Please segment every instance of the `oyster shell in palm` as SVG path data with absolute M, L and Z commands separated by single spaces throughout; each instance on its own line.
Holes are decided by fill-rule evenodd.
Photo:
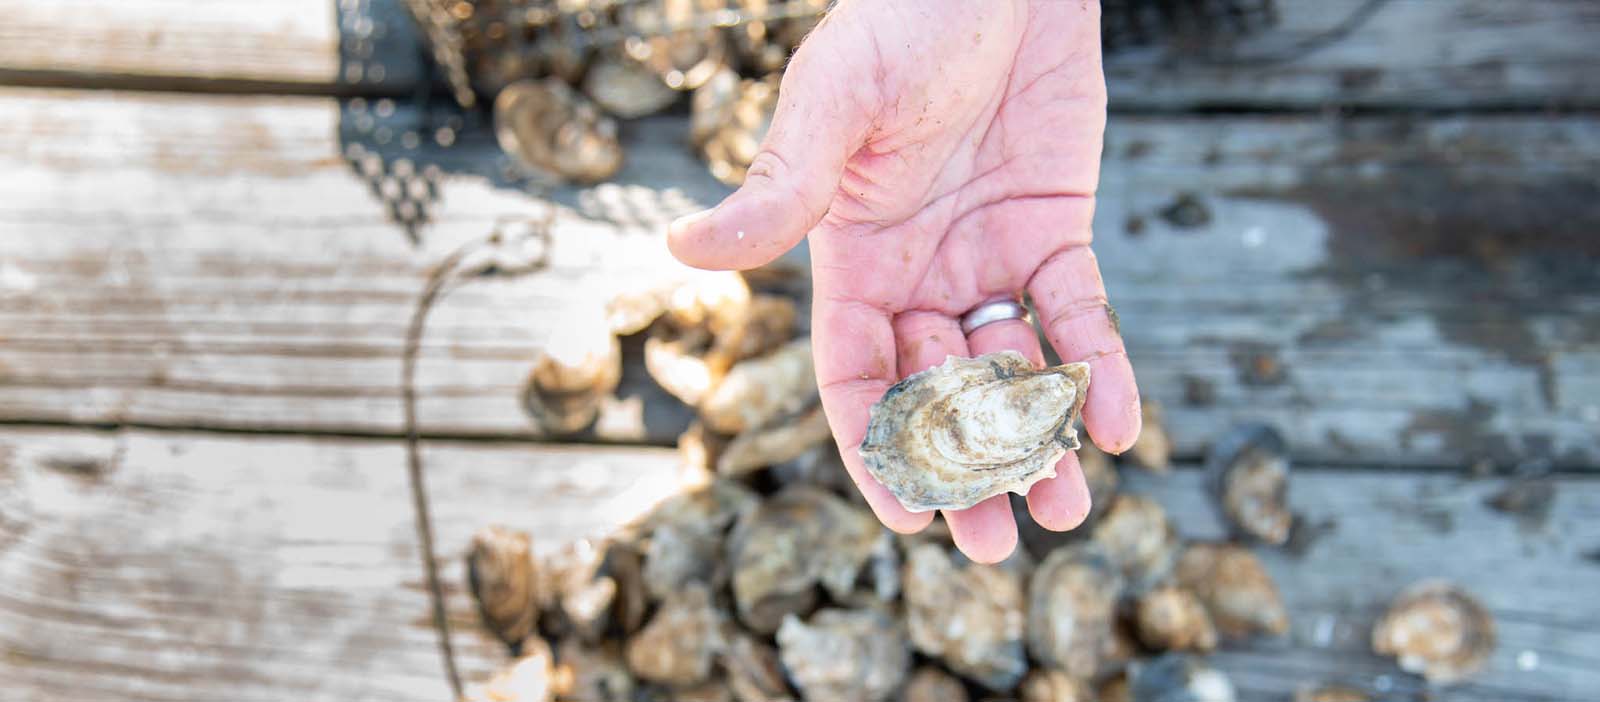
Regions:
M 1068 451 L 1080 447 L 1074 425 L 1084 403 L 1089 382 L 1088 364 L 1073 363 L 1037 371 L 1019 352 L 1005 351 L 971 359 L 951 357 L 939 366 L 908 377 L 889 389 L 871 409 L 871 419 L 860 452 L 872 476 L 886 486 L 908 510 L 964 509 L 992 496 L 1009 492 L 1026 493 L 1035 482 L 1055 475 L 1056 462 Z

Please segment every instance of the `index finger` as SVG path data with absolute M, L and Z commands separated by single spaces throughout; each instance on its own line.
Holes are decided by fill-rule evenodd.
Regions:
M 813 354 L 821 400 L 845 467 L 879 520 L 898 533 L 914 533 L 926 527 L 933 519 L 933 512 L 913 513 L 906 510 L 891 493 L 868 472 L 859 451 L 870 417 L 870 408 L 896 380 L 896 352 L 890 313 L 865 302 L 818 295 L 813 304 Z

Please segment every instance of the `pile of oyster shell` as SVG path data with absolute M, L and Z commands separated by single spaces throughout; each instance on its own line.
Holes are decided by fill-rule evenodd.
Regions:
M 818 404 L 808 338 L 801 335 L 796 297 L 751 288 L 741 273 L 705 273 L 672 285 L 619 295 L 607 307 L 606 328 L 586 351 L 541 358 L 529 383 L 528 403 L 536 418 L 553 434 L 578 431 L 593 421 L 621 374 L 617 335 L 642 335 L 648 374 L 699 417 L 679 441 L 681 464 L 695 490 L 668 499 L 620 534 L 535 560 L 530 537 L 491 526 L 472 542 L 467 572 L 485 624 L 516 656 L 503 673 L 473 689 L 478 700 L 678 701 L 748 702 L 777 700 L 939 702 L 966 700 L 1180 700 L 1218 702 L 1235 699 L 1229 678 L 1202 657 L 1221 646 L 1286 634 L 1290 621 L 1279 591 L 1254 549 L 1290 545 L 1294 517 L 1288 505 L 1289 464 L 1283 439 L 1268 426 L 1245 425 L 1218 438 L 1207 461 L 1217 509 L 1234 531 L 1226 542 L 1184 542 L 1160 502 L 1121 490 L 1118 465 L 1086 443 L 1078 454 L 1095 506 L 1084 526 L 1070 533 L 1044 532 L 1018 507 L 1022 545 L 998 565 L 975 564 L 958 553 L 941 521 L 917 536 L 894 535 L 879 524 L 850 484 Z M 1375 650 L 1436 681 L 1457 680 L 1481 667 L 1494 642 L 1493 622 L 1469 594 L 1432 582 L 1403 595 L 1372 632 Z M 1158 405 L 1147 402 L 1145 435 L 1124 462 L 1157 473 L 1168 471 L 1170 448 Z M 951 363 L 883 407 L 943 386 L 944 399 L 969 385 L 950 385 L 950 377 L 988 363 Z M 1341 688 L 1307 689 L 1305 699 L 1369 699 Z M 1025 374 L 996 365 L 998 376 L 1020 382 Z
M 494 128 L 501 147 L 523 166 L 534 171 L 581 182 L 601 181 L 616 173 L 624 161 L 616 120 L 637 118 L 671 109 L 690 92 L 690 146 L 705 159 L 713 175 L 727 184 L 739 185 L 770 123 L 782 68 L 793 50 L 822 17 L 829 0 L 408 0 L 406 4 L 462 107 L 474 108 L 480 95 L 493 97 Z

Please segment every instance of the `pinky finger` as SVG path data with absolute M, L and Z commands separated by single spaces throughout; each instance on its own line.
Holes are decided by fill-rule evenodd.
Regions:
M 1085 427 L 1095 444 L 1108 453 L 1121 454 L 1137 440 L 1142 422 L 1139 396 L 1135 379 L 1113 311 L 1108 302 L 1095 257 L 1087 246 L 1073 246 L 1055 253 L 1042 264 L 1029 283 L 1029 292 L 1040 313 L 1045 333 L 1063 360 L 1087 362 L 1091 369 L 1090 387 L 1084 413 Z

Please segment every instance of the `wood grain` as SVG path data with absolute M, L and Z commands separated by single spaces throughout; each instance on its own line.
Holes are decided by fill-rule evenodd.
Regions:
M 1124 118 L 1112 122 L 1096 218 L 1096 250 L 1146 395 L 1164 402 L 1179 455 L 1198 457 L 1212 437 L 1238 421 L 1265 420 L 1281 426 L 1302 458 L 1333 463 L 1463 466 L 1483 460 L 1507 466 L 1533 461 L 1573 468 L 1600 466 L 1600 340 L 1589 320 L 1600 314 L 1594 173 L 1600 166 L 1600 121 L 1590 117 Z M 97 92 L 11 90 L 0 103 L 0 288 L 0 420 L 390 435 L 400 432 L 397 382 L 403 327 L 430 264 L 508 219 L 535 217 L 545 208 L 524 181 L 508 179 L 494 145 L 468 127 L 451 147 L 398 145 L 420 117 L 404 105 L 339 106 L 314 98 L 196 98 Z M 562 330 L 594 319 L 600 301 L 626 287 L 687 275 L 661 245 L 665 222 L 727 193 L 682 146 L 682 120 L 661 117 L 629 126 L 629 163 L 615 184 L 546 192 L 560 208 L 548 270 L 517 279 L 475 281 L 446 297 L 431 318 L 419 372 L 421 426 L 432 436 L 536 437 L 517 400 L 532 358 Z M 438 196 L 414 247 L 373 192 L 403 163 L 410 172 L 433 173 Z M 623 390 L 645 427 L 603 438 L 671 442 L 686 418 L 647 378 L 634 371 Z M 1187 193 L 1198 222 L 1165 213 Z M 388 159 L 371 180 L 359 168 Z M 373 135 L 386 128 L 393 138 L 380 148 Z
M 1548 519 L 1532 523 L 1488 508 L 1484 501 L 1507 485 L 1503 480 L 1465 480 L 1457 475 L 1395 471 L 1343 471 L 1301 466 L 1291 479 L 1290 504 L 1316 535 L 1301 554 L 1263 548 L 1256 550 L 1278 585 L 1291 615 L 1291 630 L 1283 637 L 1224 647 L 1212 660 L 1230 674 L 1243 700 L 1286 700 L 1299 685 L 1338 683 L 1365 689 L 1383 700 L 1473 702 L 1577 702 L 1590 699 L 1600 682 L 1600 610 L 1583 594 L 1600 585 L 1600 568 L 1589 555 L 1600 541 L 1600 485 L 1591 478 L 1559 479 Z M 1477 596 L 1494 615 L 1499 642 L 1485 671 L 1454 687 L 1430 686 L 1370 652 L 1370 630 L 1394 596 L 1412 583 L 1433 578 L 1450 580 Z M 1202 470 L 1180 470 L 1166 479 L 1137 471 L 1122 471 L 1127 489 L 1158 498 L 1185 539 L 1223 539 L 1227 533 L 1203 488 Z
M 1187 40 L 1115 55 L 1105 63 L 1114 110 L 1181 110 L 1207 107 L 1312 110 L 1338 105 L 1381 108 L 1520 109 L 1560 106 L 1593 106 L 1600 102 L 1600 80 L 1590 68 L 1600 53 L 1591 38 L 1600 25 L 1600 8 L 1580 0 L 1535 0 L 1527 2 L 1408 0 L 1277 0 L 1279 24 L 1254 35 L 1211 42 Z
M 337 439 L 220 437 L 147 432 L 50 431 L 7 428 L 0 432 L 0 640 L 0 671 L 8 700 L 95 699 L 160 700 L 441 700 L 449 696 L 434 641 L 407 493 L 402 442 Z M 602 536 L 677 490 L 677 456 L 663 449 L 426 443 L 424 453 L 456 647 L 464 675 L 479 679 L 504 662 L 505 649 L 480 627 L 465 582 L 463 560 L 473 531 L 492 522 L 530 531 L 541 553 L 582 538 Z
M 448 696 L 427 619 L 399 441 L 10 427 L 0 429 L 0 645 L 0 672 L 10 700 L 437 700 Z M 1482 506 L 1502 482 L 1419 472 L 1353 472 L 1302 467 L 1294 479 L 1291 501 L 1309 523 L 1328 526 L 1301 556 L 1261 551 L 1288 602 L 1293 624 L 1287 637 L 1230 647 L 1214 659 L 1233 676 L 1245 700 L 1283 700 L 1300 684 L 1325 681 L 1389 688 L 1387 699 L 1423 700 L 1423 684 L 1366 652 L 1366 633 L 1391 596 L 1416 579 L 1451 578 L 1479 596 L 1495 614 L 1501 640 L 1487 671 L 1461 686 L 1430 691 L 1434 702 L 1581 702 L 1600 682 L 1594 652 L 1600 649 L 1600 608 L 1589 595 L 1600 583 L 1600 568 L 1583 556 L 1600 542 L 1600 484 L 1590 478 L 1560 477 L 1547 521 L 1529 525 Z M 428 441 L 425 452 L 457 649 L 468 678 L 483 675 L 502 659 L 503 649 L 481 630 L 465 590 L 461 561 L 474 529 L 495 522 L 530 531 L 540 551 L 607 530 L 676 491 L 676 458 L 669 450 Z M 1182 468 L 1166 479 L 1125 473 L 1130 488 L 1159 498 L 1187 538 L 1215 538 L 1223 534 L 1194 470 Z
M 1472 109 L 1591 107 L 1600 104 L 1600 80 L 1592 69 L 1598 53 L 1591 38 L 1600 25 L 1600 11 L 1584 0 L 1529 0 L 1524 2 L 1412 0 L 1377 0 L 1370 17 L 1343 33 L 1337 29 L 1360 15 L 1370 0 L 1276 0 L 1278 24 L 1256 34 L 1209 41 L 1161 30 L 1152 47 L 1116 53 L 1106 62 L 1113 110 L 1173 110 L 1201 107 L 1312 110 L 1335 106 Z M 418 35 L 395 0 L 218 0 L 202 3 L 100 0 L 0 1 L 0 83 L 275 92 L 407 93 L 426 79 L 417 45 Z
M 415 30 L 394 0 L 229 0 L 195 3 L 167 0 L 62 0 L 42 3 L 23 0 L 0 0 L 0 81 L 8 84 L 194 90 L 202 91 L 343 94 L 410 92 L 423 78 Z

